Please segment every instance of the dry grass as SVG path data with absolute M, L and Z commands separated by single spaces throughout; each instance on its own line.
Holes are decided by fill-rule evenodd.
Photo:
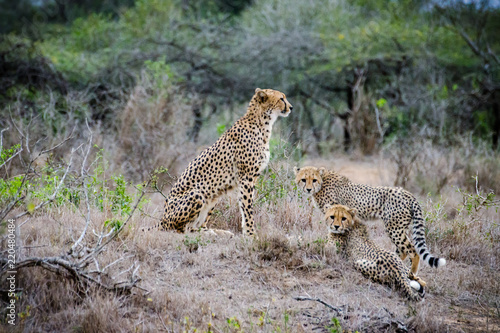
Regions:
M 140 228 L 154 224 L 153 219 L 136 213 L 123 234 L 109 245 L 100 258 L 102 267 L 121 257 L 126 259 L 109 269 L 110 275 L 116 275 L 136 262 L 140 263 L 139 274 L 142 280 L 131 295 L 119 295 L 92 288 L 78 292 L 73 284 L 50 272 L 37 268 L 19 270 L 18 281 L 22 290 L 17 309 L 30 309 L 30 315 L 19 321 L 17 331 L 40 332 L 56 331 L 99 332 L 182 332 L 311 332 L 333 332 L 341 326 L 345 331 L 390 331 L 439 332 L 498 331 L 500 327 L 500 254 L 498 214 L 493 209 L 476 211 L 471 215 L 457 211 L 463 197 L 447 184 L 441 191 L 443 199 L 420 197 L 427 212 L 429 242 L 432 252 L 448 259 L 448 264 L 438 271 L 422 265 L 420 275 L 428 284 L 427 295 L 422 303 L 408 303 L 395 291 L 365 279 L 325 244 L 326 232 L 319 213 L 307 199 L 299 197 L 290 184 L 284 196 L 261 201 L 256 206 L 257 238 L 249 239 L 241 236 L 240 215 L 234 198 L 224 199 L 218 204 L 211 226 L 235 232 L 232 238 L 193 233 L 185 235 L 166 232 L 140 232 Z M 77 238 L 86 223 L 80 211 L 64 207 L 37 212 L 21 226 L 22 257 L 60 255 Z M 338 156 L 330 161 L 312 161 L 338 170 L 355 181 L 373 184 L 390 184 L 392 173 L 386 168 L 383 160 L 356 159 Z M 368 222 L 372 239 L 387 248 L 393 249 L 380 221 Z M 292 176 L 285 164 L 271 164 L 277 183 L 288 184 Z M 160 216 L 163 198 L 156 193 L 144 210 L 147 215 Z M 100 230 L 107 217 L 95 209 L 91 214 L 93 229 Z M 294 295 L 318 298 L 342 311 L 336 312 L 315 301 L 296 301 Z

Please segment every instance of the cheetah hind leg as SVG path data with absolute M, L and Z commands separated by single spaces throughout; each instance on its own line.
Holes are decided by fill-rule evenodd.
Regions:
M 360 271 L 365 277 L 370 278 L 375 281 L 378 282 L 383 282 L 378 275 L 378 266 L 376 262 L 371 260 L 363 259 L 359 259 L 354 262 L 354 266 L 356 270 Z
M 416 276 L 418 272 L 420 259 L 416 251 L 414 246 L 410 240 L 404 229 L 396 228 L 389 232 L 388 233 L 393 243 L 397 246 L 396 250 L 396 254 L 400 257 L 403 262 L 409 256 L 411 263 L 411 272 Z

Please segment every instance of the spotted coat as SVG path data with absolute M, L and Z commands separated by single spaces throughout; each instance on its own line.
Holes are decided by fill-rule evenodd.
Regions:
M 210 147 L 206 149 L 190 163 L 173 187 L 166 199 L 165 210 L 159 226 L 166 230 L 174 230 L 181 232 L 198 229 L 205 226 L 214 206 L 222 195 L 232 191 L 237 191 L 239 208 L 242 216 L 242 233 L 252 236 L 255 232 L 253 210 L 254 187 L 261 172 L 266 168 L 270 158 L 269 143 L 273 124 L 279 116 L 287 117 L 293 108 L 284 94 L 278 91 L 269 89 L 262 90 L 257 88 L 245 114 Z
M 335 244 L 340 254 L 346 258 L 352 263 L 356 270 L 360 271 L 364 276 L 373 280 L 373 281 L 393 286 L 400 290 L 406 298 L 415 301 L 421 300 L 424 296 L 425 292 L 424 290 L 425 282 L 411 273 L 408 267 L 404 265 L 402 261 L 397 255 L 378 246 L 372 241 L 369 238 L 366 226 L 362 224 L 356 214 L 356 210 L 342 205 L 334 205 L 326 209 L 324 218 L 329 230 L 329 242 Z
M 401 188 L 380 186 L 376 187 L 354 183 L 345 177 L 333 171 L 309 166 L 295 169 L 296 181 L 306 194 L 312 194 L 319 208 L 324 212 L 326 205 L 340 204 L 356 209 L 360 218 L 366 219 L 381 218 L 384 222 L 386 232 L 396 247 L 396 251 L 403 261 L 408 255 L 412 262 L 411 272 L 416 275 L 418 272 L 420 256 L 432 267 L 439 267 L 447 263 L 445 259 L 432 256 L 426 246 L 424 221 L 421 206 L 411 193 Z M 410 224 L 412 231 L 412 243 L 407 234 Z

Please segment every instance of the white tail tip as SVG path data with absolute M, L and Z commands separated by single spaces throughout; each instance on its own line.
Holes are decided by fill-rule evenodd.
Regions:
M 446 265 L 446 260 L 444 258 L 440 258 L 438 261 L 438 263 L 437 267 L 440 267 Z

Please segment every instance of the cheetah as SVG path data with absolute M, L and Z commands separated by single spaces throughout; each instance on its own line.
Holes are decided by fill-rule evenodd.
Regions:
M 411 270 L 415 276 L 418 272 L 420 257 L 432 267 L 444 266 L 447 261 L 443 258 L 438 258 L 431 255 L 426 245 L 422 208 L 414 196 L 409 192 L 401 188 L 380 186 L 376 187 L 354 183 L 342 175 L 324 168 L 309 167 L 295 168 L 296 181 L 299 187 L 308 195 L 313 195 L 316 203 L 324 214 L 326 205 L 341 204 L 356 209 L 361 218 L 366 219 L 381 218 L 384 223 L 386 232 L 396 247 L 396 252 L 403 261 L 409 255 L 412 263 Z M 412 227 L 412 237 L 415 247 L 411 242 L 407 234 L 410 223 Z
M 253 210 L 254 187 L 261 172 L 266 168 L 270 158 L 269 144 L 272 127 L 278 117 L 287 117 L 291 112 L 293 107 L 282 92 L 270 89 L 263 89 L 257 88 L 250 102 L 245 115 L 235 122 L 214 144 L 203 151 L 191 162 L 175 184 L 166 198 L 164 214 L 158 226 L 165 230 L 174 230 L 180 233 L 205 228 L 214 206 L 222 195 L 237 190 L 239 208 L 242 216 L 242 233 L 252 237 L 255 233 Z
M 353 265 L 355 269 L 361 272 L 364 276 L 373 280 L 373 281 L 397 287 L 401 291 L 404 296 L 413 301 L 419 301 L 424 297 L 425 293 L 424 288 L 425 282 L 411 273 L 409 269 L 396 254 L 381 248 L 372 241 L 369 238 L 366 226 L 362 223 L 356 214 L 356 209 L 351 208 L 341 205 L 326 206 L 324 219 L 329 231 L 328 242 L 337 245 L 337 249 L 341 255 L 347 258 Z

